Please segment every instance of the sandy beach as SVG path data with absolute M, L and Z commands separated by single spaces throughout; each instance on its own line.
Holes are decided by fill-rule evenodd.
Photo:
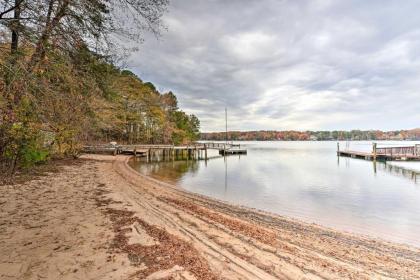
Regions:
M 216 279 L 420 279 L 420 249 L 337 231 L 252 209 L 233 205 L 181 190 L 168 184 L 140 175 L 128 166 L 128 156 L 116 156 L 86 155 L 73 163 L 60 167 L 58 171 L 18 184 L 1 186 L 0 209 L 0 279 Z

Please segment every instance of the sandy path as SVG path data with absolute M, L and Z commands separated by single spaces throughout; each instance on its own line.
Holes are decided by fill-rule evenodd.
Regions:
M 20 185 L 2 187 L 3 196 L 0 200 L 0 279 L 333 279 L 420 279 L 420 250 L 395 244 L 342 233 L 263 212 L 235 206 L 181 190 L 138 174 L 127 166 L 127 157 L 86 156 L 83 164 L 64 167 L 62 172 Z

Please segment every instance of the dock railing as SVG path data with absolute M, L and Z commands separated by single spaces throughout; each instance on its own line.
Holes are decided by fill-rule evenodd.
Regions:
M 376 150 L 378 155 L 387 155 L 391 156 L 398 155 L 406 155 L 419 156 L 420 154 L 420 145 L 416 145 L 414 146 L 394 147 L 381 147 Z
M 207 148 L 212 149 L 229 149 L 233 148 L 238 147 L 240 148 L 240 144 L 227 143 L 219 142 L 207 142 L 203 144 L 205 144 Z

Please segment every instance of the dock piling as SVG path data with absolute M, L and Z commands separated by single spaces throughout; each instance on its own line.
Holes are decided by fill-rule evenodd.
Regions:
M 373 160 L 376 161 L 377 157 L 377 143 L 373 143 Z

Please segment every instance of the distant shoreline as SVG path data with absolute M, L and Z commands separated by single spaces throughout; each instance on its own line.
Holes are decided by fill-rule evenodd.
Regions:
M 217 141 L 232 140 L 236 141 L 240 140 L 249 141 L 275 141 L 279 140 L 284 141 L 304 141 L 308 140 L 317 141 L 386 141 L 402 141 L 407 140 L 416 141 L 420 141 L 420 128 L 415 129 L 390 131 L 372 130 L 353 130 L 347 131 L 343 130 L 323 131 L 306 131 L 288 130 L 282 131 L 270 130 L 246 131 L 202 132 L 200 139 L 204 140 Z

